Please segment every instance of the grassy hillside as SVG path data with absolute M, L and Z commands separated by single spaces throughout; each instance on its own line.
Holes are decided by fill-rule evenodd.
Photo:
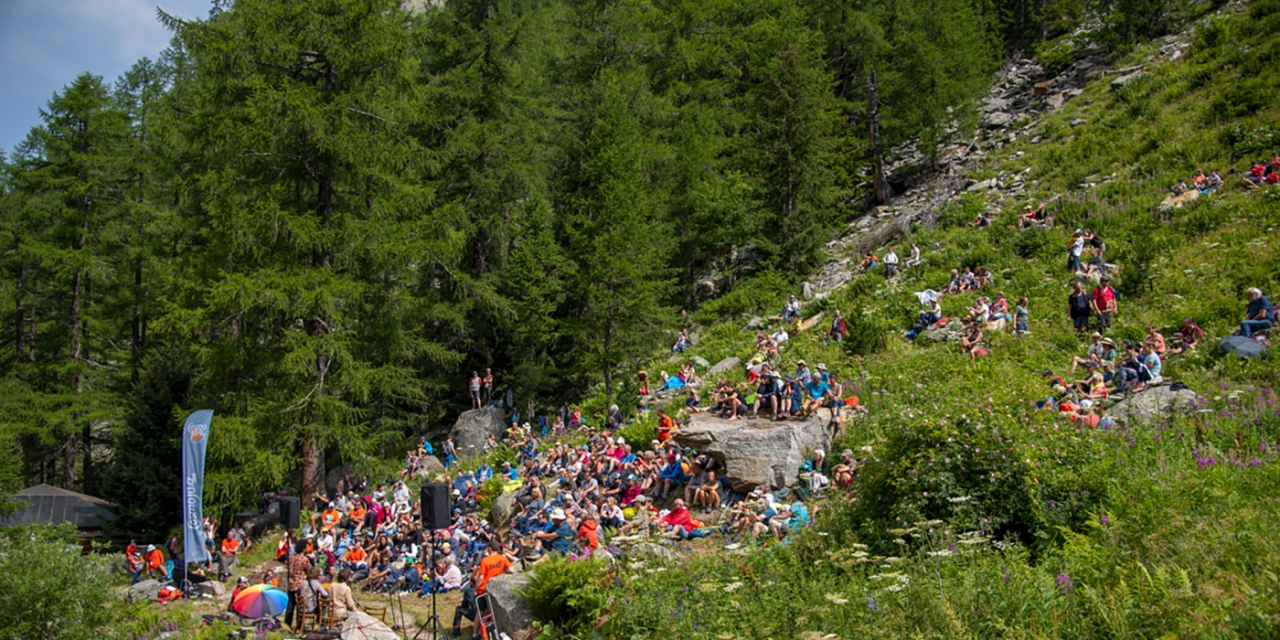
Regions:
M 805 316 L 840 308 L 848 318 L 855 348 L 824 345 L 817 329 L 795 336 L 782 356 L 786 370 L 798 359 L 826 363 L 870 409 L 867 417 L 851 425 L 834 450 L 872 445 L 875 455 L 848 498 L 823 503 L 818 527 L 785 545 L 746 553 L 735 564 L 718 557 L 689 560 L 683 568 L 658 571 L 633 565 L 607 586 L 586 588 L 609 619 L 600 629 L 606 637 L 700 637 L 1069 638 L 1280 637 L 1280 544 L 1277 540 L 1280 427 L 1275 356 L 1248 362 L 1216 352 L 1217 341 L 1234 330 L 1244 311 L 1243 289 L 1255 285 L 1275 299 L 1280 290 L 1280 187 L 1246 191 L 1237 176 L 1280 144 L 1280 1 L 1266 0 L 1220 12 L 1196 25 L 1188 53 L 1171 62 L 1155 42 L 1113 62 L 1115 69 L 1146 65 L 1142 77 L 1118 89 L 1103 77 L 1015 143 L 990 153 L 976 180 L 1028 171 L 1029 193 L 1017 198 L 965 193 L 940 214 L 936 229 L 919 229 L 898 245 L 920 244 L 928 263 L 889 282 L 876 272 L 806 307 Z M 1108 262 L 1119 263 L 1120 311 L 1111 337 L 1139 340 L 1150 322 L 1168 336 L 1189 316 L 1207 331 L 1201 351 L 1165 360 L 1165 377 L 1185 384 L 1208 400 L 1201 412 L 1103 432 L 1084 432 L 1031 404 L 1049 393 L 1038 373 L 1047 368 L 1064 374 L 1073 356 L 1085 353 L 1065 314 L 1070 282 L 1065 266 L 1068 237 L 1077 226 L 1095 230 L 1108 244 Z M 952 267 L 986 265 L 997 277 L 984 293 L 1030 298 L 1032 336 L 988 335 L 991 356 L 970 362 L 955 345 L 914 344 L 901 337 L 921 308 L 911 292 L 943 286 Z M 753 354 L 754 332 L 741 329 L 749 316 L 777 314 L 788 291 L 781 283 L 762 280 L 704 308 L 695 354 L 711 360 Z M 1199 169 L 1221 171 L 1226 189 L 1170 213 L 1156 211 L 1170 186 Z M 1015 217 L 1028 200 L 1047 202 L 1059 223 L 1050 231 L 1018 232 Z M 944 315 L 960 316 L 976 293 L 945 297 Z M 999 211 L 988 230 L 966 225 L 989 206 Z

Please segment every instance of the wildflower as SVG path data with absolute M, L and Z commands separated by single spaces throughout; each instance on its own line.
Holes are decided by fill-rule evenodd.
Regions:
M 1074 583 L 1070 576 L 1063 574 L 1059 574 L 1057 577 L 1057 584 L 1060 591 L 1065 594 L 1074 589 Z
M 1106 514 L 1102 515 L 1100 519 L 1100 523 L 1105 526 L 1110 524 L 1109 523 L 1109 518 Z
M 873 596 L 869 595 L 867 597 L 867 606 L 869 612 L 874 612 L 878 610 L 878 605 Z
M 835 604 L 846 604 L 850 601 L 842 597 L 842 594 L 836 593 L 827 593 L 824 597 L 829 601 Z
M 739 581 L 734 582 L 724 586 L 723 589 L 724 592 L 732 592 L 737 590 L 743 586 L 743 582 Z

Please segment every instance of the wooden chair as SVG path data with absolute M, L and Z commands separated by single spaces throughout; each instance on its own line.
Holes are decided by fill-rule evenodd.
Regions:
M 362 607 L 364 612 L 370 616 L 378 619 L 385 624 L 388 624 L 387 615 L 387 607 L 384 605 L 374 605 L 364 604 Z
M 344 619 L 336 614 L 336 609 L 332 597 L 321 599 L 320 616 L 320 628 L 332 631 L 336 630 L 340 631 L 344 623 Z
M 321 614 L 317 612 L 318 613 L 303 613 L 301 614 L 299 631 L 318 630 L 321 628 Z

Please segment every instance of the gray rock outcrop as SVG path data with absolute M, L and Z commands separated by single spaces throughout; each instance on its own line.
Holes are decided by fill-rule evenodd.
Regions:
M 487 437 L 491 434 L 500 437 L 505 431 L 506 427 L 505 420 L 506 416 L 501 409 L 494 407 L 475 409 L 464 412 L 460 415 L 450 433 L 459 457 L 466 458 L 480 454 Z
M 130 586 L 127 593 L 128 600 L 131 602 L 150 601 L 156 601 L 159 596 L 160 583 L 156 580 L 148 578 Z
M 1266 354 L 1268 350 L 1267 346 L 1260 342 L 1251 338 L 1246 338 L 1242 336 L 1226 336 L 1221 341 L 1219 347 L 1222 352 L 1233 353 L 1241 357 L 1248 358 L 1259 357 Z
M 649 542 L 639 542 L 630 547 L 628 551 L 629 556 L 633 558 L 652 558 L 672 560 L 680 558 L 679 556 L 673 549 Z
M 724 474 L 735 491 L 748 492 L 761 483 L 776 488 L 791 485 L 797 481 L 801 464 L 814 449 L 828 447 L 832 433 L 827 426 L 827 412 L 823 410 L 808 418 L 784 421 L 756 420 L 726 421 L 707 414 L 693 414 L 688 425 L 676 433 L 675 439 L 681 446 L 694 448 L 726 464 Z
M 1176 413 L 1189 414 L 1204 406 L 1206 401 L 1202 396 L 1188 389 L 1173 390 L 1167 385 L 1148 388 L 1138 393 L 1130 394 L 1111 409 L 1111 417 L 1117 422 L 1145 422 L 1161 416 Z
M 486 586 L 486 591 L 493 606 L 494 619 L 499 631 L 514 637 L 522 630 L 531 626 L 535 619 L 520 592 L 531 581 L 527 573 L 517 573 L 515 574 L 502 574 L 491 579 Z
M 491 507 L 490 522 L 494 527 L 499 527 L 504 526 L 510 522 L 514 514 L 515 506 L 516 491 L 512 491 L 503 493 L 496 498 Z
M 400 636 L 383 622 L 361 611 L 352 611 L 343 624 L 340 636 L 341 640 L 401 640 Z
M 742 362 L 740 358 L 736 357 L 729 357 L 722 360 L 708 370 L 708 374 L 712 376 L 727 372 L 740 366 Z
M 416 473 L 417 477 L 430 478 L 446 471 L 444 465 L 438 458 L 433 455 L 426 455 L 420 461 Z

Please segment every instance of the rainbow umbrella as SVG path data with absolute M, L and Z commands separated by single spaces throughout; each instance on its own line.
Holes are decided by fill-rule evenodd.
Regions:
M 263 584 L 257 584 L 242 590 L 236 597 L 232 604 L 234 610 L 246 618 L 260 618 L 278 615 L 286 610 L 288 602 L 288 596 L 286 592 L 276 587 Z

